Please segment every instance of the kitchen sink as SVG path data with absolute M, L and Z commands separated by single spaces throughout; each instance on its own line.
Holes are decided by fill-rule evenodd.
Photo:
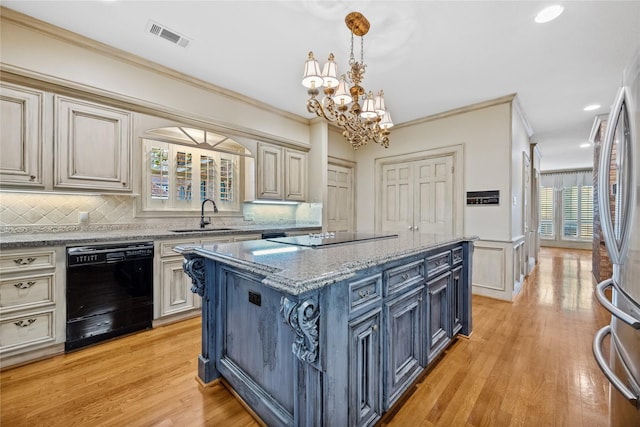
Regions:
M 226 231 L 237 230 L 233 228 L 224 228 L 220 227 L 222 228 L 203 228 L 182 229 L 168 230 L 175 233 L 201 232 L 209 232 Z

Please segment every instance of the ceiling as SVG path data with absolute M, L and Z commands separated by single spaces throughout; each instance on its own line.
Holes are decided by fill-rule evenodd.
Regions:
M 396 124 L 516 93 L 542 153 L 542 170 L 592 166 L 592 149 L 579 147 L 587 141 L 595 116 L 607 113 L 621 82 L 623 69 L 640 45 L 640 1 L 557 1 L 565 6 L 564 13 L 556 20 L 543 24 L 534 23 L 535 14 L 552 2 L 544 1 L 177 1 L 3 1 L 2 5 L 58 26 L 301 116 L 312 117 L 306 110 L 306 90 L 300 83 L 304 62 L 311 49 L 322 65 L 330 52 L 334 53 L 341 74 L 345 72 L 349 56 L 350 33 L 343 21 L 347 13 L 357 9 L 371 22 L 371 29 L 364 39 L 366 71 L 363 86 L 368 90 L 384 89 L 386 103 Z M 146 32 L 149 19 L 191 40 L 188 47 L 183 48 Z M 582 108 L 591 103 L 599 103 L 602 108 L 586 113 Z M 356 38 L 356 59 L 359 55 L 359 42 Z

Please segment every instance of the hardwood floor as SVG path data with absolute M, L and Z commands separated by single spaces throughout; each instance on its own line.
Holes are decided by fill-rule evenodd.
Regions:
M 385 426 L 608 426 L 608 383 L 593 359 L 590 345 L 596 330 L 610 320 L 593 296 L 590 252 L 542 248 L 538 265 L 516 300 L 511 303 L 473 296 L 473 333 L 470 338 L 459 339 L 433 369 L 417 384 L 413 393 Z M 200 319 L 191 319 L 49 359 L 0 372 L 0 426 L 251 426 L 258 425 L 221 383 L 204 389 L 195 380 L 200 343 Z

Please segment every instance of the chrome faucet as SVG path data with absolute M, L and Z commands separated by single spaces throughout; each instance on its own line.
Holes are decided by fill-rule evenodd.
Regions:
M 201 229 L 205 228 L 206 225 L 211 223 L 211 218 L 209 217 L 208 221 L 205 221 L 204 216 L 204 207 L 206 202 L 211 202 L 213 205 L 214 209 L 214 213 L 218 213 L 218 209 L 213 199 L 205 198 L 202 203 L 201 208 L 201 216 L 200 227 Z

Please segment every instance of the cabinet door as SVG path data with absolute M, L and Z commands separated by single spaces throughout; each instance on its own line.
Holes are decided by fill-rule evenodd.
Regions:
M 385 303 L 385 339 L 386 343 L 385 380 L 385 410 L 389 409 L 393 404 L 416 378 L 422 370 L 421 362 L 422 358 L 423 337 L 422 330 L 422 305 L 424 285 L 392 301 Z
M 55 186 L 59 188 L 70 188 L 94 190 L 123 191 L 131 191 L 130 169 L 131 145 L 131 113 L 93 103 L 56 96 L 55 101 L 55 158 Z
M 372 425 L 380 418 L 382 411 L 382 386 L 381 363 L 381 337 L 380 333 L 381 315 L 381 310 L 377 309 L 357 318 L 349 324 L 349 354 L 354 356 L 349 359 L 349 426 L 361 426 Z
M 257 181 L 257 197 L 264 199 L 283 199 L 284 194 L 283 189 L 283 152 L 281 147 L 274 146 L 266 144 L 258 144 Z
M 43 92 L 2 83 L 0 87 L 0 150 L 2 154 L 0 158 L 0 182 L 4 185 L 15 185 L 31 187 L 40 187 L 44 186 L 43 175 L 44 94 Z
M 285 185 L 285 199 L 295 201 L 305 201 L 307 189 L 307 154 L 299 151 L 285 149 L 284 167 Z
M 450 332 L 450 312 L 448 295 L 451 272 L 448 272 L 427 283 L 427 308 L 428 312 L 427 321 L 427 338 L 429 341 L 427 347 L 427 363 L 429 363 L 442 351 L 449 341 Z
M 451 278 L 451 325 L 452 323 L 451 334 L 452 337 L 462 329 L 463 310 L 464 304 L 463 306 L 462 272 L 462 267 L 457 267 L 452 271 Z
M 197 308 L 201 305 L 199 296 L 191 292 L 191 280 L 183 270 L 183 257 L 163 259 L 161 262 L 162 269 L 161 274 L 161 317 Z

